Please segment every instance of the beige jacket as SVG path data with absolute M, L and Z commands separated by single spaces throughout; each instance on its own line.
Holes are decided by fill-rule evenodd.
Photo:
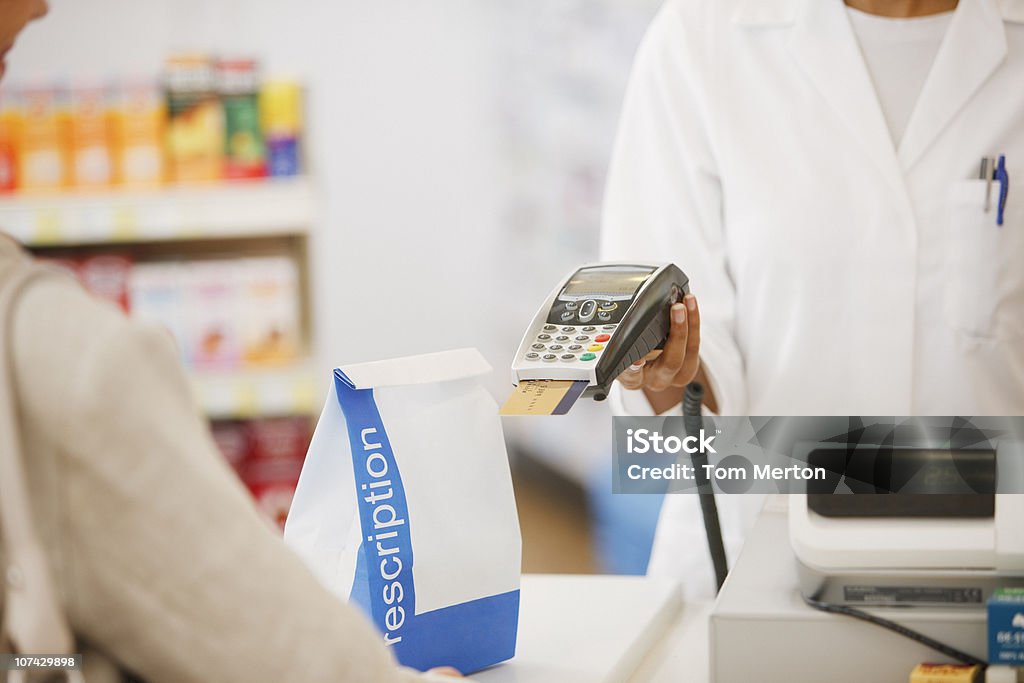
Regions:
M 428 679 L 398 668 L 365 618 L 327 592 L 259 516 L 244 490 L 216 450 L 178 362 L 172 340 L 163 331 L 132 322 L 113 307 L 92 298 L 68 278 L 57 276 L 30 284 L 15 309 L 12 336 L 15 387 L 23 449 L 36 529 L 46 548 L 67 616 L 86 657 L 86 681 L 94 683 L 120 679 L 110 662 L 149 681 L 268 682 L 400 682 Z M 0 283 L 24 254 L 14 242 L 0 234 Z

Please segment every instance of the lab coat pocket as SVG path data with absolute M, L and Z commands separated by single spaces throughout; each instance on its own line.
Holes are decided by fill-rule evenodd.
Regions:
M 985 211 L 986 182 L 982 180 L 964 180 L 953 184 L 947 197 L 946 236 L 945 242 L 946 266 L 945 298 L 944 305 L 947 322 L 955 329 L 971 336 L 995 339 L 1006 339 L 1024 336 L 1024 268 L 1019 267 L 1024 254 L 1024 184 L 1011 185 L 1004 213 L 1004 224 L 997 226 L 999 185 L 993 182 L 990 211 Z

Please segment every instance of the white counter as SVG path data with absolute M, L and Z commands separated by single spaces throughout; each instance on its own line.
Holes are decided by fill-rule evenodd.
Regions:
M 528 575 L 523 577 L 519 638 L 516 657 L 511 661 L 475 675 L 470 679 L 484 683 L 637 683 L 643 681 L 698 681 L 707 679 L 706 605 L 684 608 L 678 586 L 674 582 L 641 577 Z

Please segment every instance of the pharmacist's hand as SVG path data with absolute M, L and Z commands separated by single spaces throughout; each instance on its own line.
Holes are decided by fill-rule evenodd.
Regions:
M 438 675 L 453 678 L 463 678 L 462 673 L 451 667 L 438 667 L 428 671 L 429 674 Z
M 649 395 L 684 387 L 696 378 L 700 369 L 700 314 L 695 295 L 687 294 L 682 302 L 674 304 L 671 309 L 671 326 L 668 338 L 663 349 L 650 352 L 647 356 L 626 369 L 617 379 L 628 389 L 644 389 Z M 679 400 L 676 396 L 675 403 Z

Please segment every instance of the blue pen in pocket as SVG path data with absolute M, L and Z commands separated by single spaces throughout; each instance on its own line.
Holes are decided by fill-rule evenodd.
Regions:
M 999 155 L 995 173 L 995 178 L 1000 184 L 997 214 L 997 225 L 1002 226 L 1004 222 L 1004 215 L 1008 195 L 1009 183 L 1009 178 L 1006 166 L 1006 159 L 1005 155 Z

